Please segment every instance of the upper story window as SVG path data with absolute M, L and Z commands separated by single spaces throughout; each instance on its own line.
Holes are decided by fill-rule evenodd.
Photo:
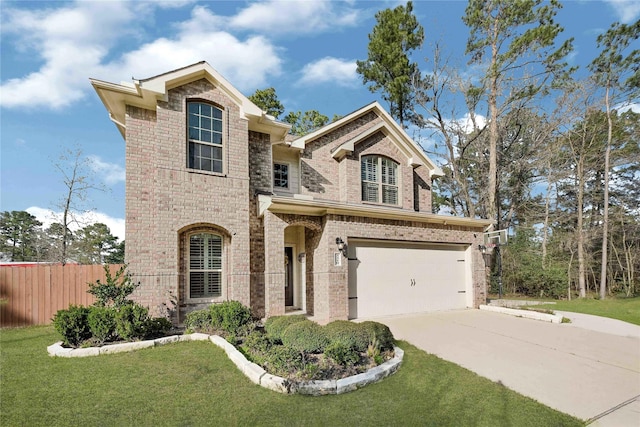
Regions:
M 274 163 L 273 166 L 274 185 L 274 189 L 289 189 L 289 165 L 284 163 Z
M 222 110 L 210 104 L 199 102 L 188 102 L 188 168 L 219 173 L 223 173 L 223 153 Z
M 362 201 L 395 205 L 398 205 L 398 164 L 392 160 L 385 157 L 373 155 L 361 157 Z
M 223 245 L 222 236 L 210 233 L 199 233 L 189 236 L 188 280 L 189 298 L 203 298 L 220 297 L 222 294 L 222 265 Z

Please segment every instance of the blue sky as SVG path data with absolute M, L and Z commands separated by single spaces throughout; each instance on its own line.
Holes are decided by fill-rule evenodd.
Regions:
M 208 62 L 246 95 L 272 85 L 288 111 L 315 109 L 328 116 L 344 115 L 380 98 L 365 88 L 355 70 L 355 60 L 367 58 L 368 35 L 374 25 L 376 11 L 406 2 L 352 1 L 215 1 L 201 2 L 174 0 L 150 2 L 104 1 L 60 2 L 0 1 L 1 31 L 0 122 L 1 152 L 0 210 L 28 210 L 46 224 L 52 221 L 51 211 L 65 191 L 60 173 L 55 170 L 54 163 L 64 148 L 78 147 L 90 161 L 94 177 L 110 191 L 92 193 L 86 207 L 95 209 L 92 220 L 106 223 L 115 235 L 124 239 L 124 142 L 89 83 L 89 77 L 115 82 L 146 78 L 203 60 Z M 562 38 L 575 37 L 571 63 L 584 67 L 596 56 L 596 37 L 614 22 L 634 22 L 640 15 L 640 0 L 611 0 L 607 1 L 566 1 L 556 20 L 565 28 Z M 423 71 L 428 72 L 429 65 L 423 58 L 432 56 L 432 43 L 439 42 L 461 71 L 467 67 L 464 52 L 468 31 L 461 20 L 467 3 L 462 1 L 414 1 L 414 12 L 425 29 L 424 48 L 413 56 Z

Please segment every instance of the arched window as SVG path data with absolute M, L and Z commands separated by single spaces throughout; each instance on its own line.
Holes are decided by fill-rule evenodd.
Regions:
M 362 200 L 368 202 L 398 205 L 398 163 L 388 158 L 375 155 L 369 155 L 361 157 Z
M 188 269 L 188 287 L 190 299 L 199 298 L 209 298 L 222 296 L 223 261 L 223 239 L 220 235 L 209 233 L 197 233 L 189 235 L 188 242 L 188 253 L 189 257 L 187 265 Z
M 209 104 L 201 102 L 188 102 L 188 168 L 219 173 L 223 173 L 223 113 L 221 109 Z

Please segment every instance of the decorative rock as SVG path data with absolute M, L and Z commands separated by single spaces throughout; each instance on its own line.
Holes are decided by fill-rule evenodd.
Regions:
M 180 339 L 181 335 L 175 335 L 173 336 L 169 336 L 155 339 L 154 341 L 155 345 L 163 345 L 171 343 L 173 343 L 181 341 Z
M 239 367 L 244 374 L 255 384 L 260 384 L 260 379 L 267 373 L 263 368 L 256 364 L 248 361 L 247 361 Z
M 219 347 L 220 347 L 226 351 L 227 346 L 231 344 L 221 337 L 217 335 L 211 335 L 209 338 L 211 342 L 215 344 Z
M 314 381 L 307 381 L 299 382 L 295 384 L 295 392 L 301 394 L 317 396 L 331 394 L 336 394 L 336 380 L 318 380 Z
M 68 353 L 68 357 L 79 357 L 96 356 L 100 354 L 100 348 L 98 347 L 90 347 L 88 348 L 82 348 L 74 349 L 70 352 Z
M 340 379 L 336 381 L 336 394 L 342 394 L 347 392 L 354 391 L 374 381 L 373 380 L 372 376 L 367 373 L 362 373 L 360 374 L 354 375 L 346 378 Z
M 190 334 L 190 340 L 194 341 L 198 341 L 209 340 L 209 335 L 202 333 L 192 333 L 194 334 Z
M 47 347 L 47 350 L 50 356 L 62 356 L 63 353 L 67 353 L 71 351 L 73 349 L 62 347 L 62 341 L 59 341 Z
M 100 354 L 109 354 L 113 353 L 126 352 L 140 349 L 152 347 L 155 345 L 154 341 L 141 341 L 137 342 L 131 342 L 118 344 L 108 345 L 99 348 L 100 350 Z
M 291 383 L 290 381 L 280 377 L 272 375 L 267 373 L 260 378 L 260 385 L 271 390 L 286 394 L 289 394 L 291 390 Z

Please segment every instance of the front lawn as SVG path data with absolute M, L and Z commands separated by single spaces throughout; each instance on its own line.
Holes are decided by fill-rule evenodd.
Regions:
M 318 397 L 279 394 L 251 383 L 228 359 L 222 350 L 208 342 L 184 342 L 133 352 L 74 359 L 54 358 L 47 355 L 45 347 L 60 339 L 51 326 L 0 330 L 0 425 L 59 426 L 76 425 L 261 425 L 321 426 L 334 425 L 455 425 L 582 426 L 579 420 L 549 408 L 460 367 L 423 352 L 404 342 L 398 343 L 405 351 L 404 362 L 398 372 L 381 382 L 347 394 Z
M 635 324 L 640 326 L 640 297 L 628 298 L 610 298 L 604 300 L 592 299 L 587 298 L 568 301 L 557 301 L 556 304 L 542 305 L 535 306 L 535 308 L 542 308 L 561 311 L 565 311 L 588 314 L 611 318 L 620 320 Z

